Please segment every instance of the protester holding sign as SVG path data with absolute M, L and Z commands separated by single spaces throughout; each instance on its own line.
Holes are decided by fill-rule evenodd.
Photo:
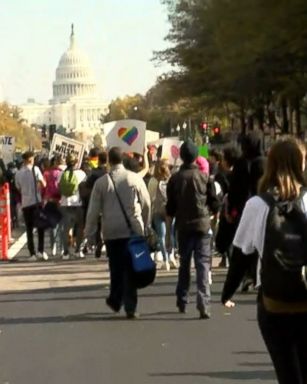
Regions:
M 36 254 L 34 243 L 33 234 L 36 213 L 42 200 L 40 191 L 46 184 L 39 168 L 34 165 L 34 153 L 30 151 L 23 153 L 24 166 L 21 169 L 17 171 L 15 178 L 16 186 L 21 194 L 23 214 L 26 227 L 28 249 L 30 254 L 30 260 L 34 261 L 38 259 L 48 260 L 48 256 L 46 252 L 44 252 L 44 230 L 40 228 L 37 228 L 38 238 L 38 253 Z

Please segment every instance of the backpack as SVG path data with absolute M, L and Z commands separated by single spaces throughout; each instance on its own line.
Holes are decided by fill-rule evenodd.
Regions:
M 261 264 L 261 287 L 263 295 L 274 300 L 291 303 L 307 300 L 307 288 L 304 283 L 302 276 L 302 271 L 307 262 L 307 219 L 305 214 L 302 209 L 302 193 L 298 199 L 291 201 L 277 201 L 271 193 L 266 193 L 259 196 L 269 205 L 269 211 L 266 226 L 263 256 Z
M 59 187 L 61 195 L 65 197 L 69 197 L 75 195 L 78 190 L 78 179 L 73 170 L 65 170 L 62 175 L 60 180 Z
M 60 170 L 56 169 L 52 169 L 47 172 L 46 171 L 44 175 L 46 182 L 46 188 L 45 193 L 48 197 L 56 199 L 58 199 L 61 197 L 59 187 L 59 181 L 58 179 Z

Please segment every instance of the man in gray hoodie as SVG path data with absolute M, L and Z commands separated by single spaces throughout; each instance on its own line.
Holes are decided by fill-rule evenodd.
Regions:
M 128 318 L 136 318 L 137 294 L 137 290 L 133 278 L 131 258 L 128 252 L 128 242 L 132 234 L 130 229 L 129 229 L 118 199 L 119 196 L 131 224 L 133 233 L 143 236 L 150 223 L 150 197 L 143 179 L 135 173 L 125 169 L 123 165 L 123 153 L 121 149 L 117 147 L 113 147 L 109 152 L 108 157 L 110 168 L 110 174 L 107 174 L 97 180 L 94 186 L 89 205 L 87 215 L 85 233 L 85 238 L 90 238 L 96 231 L 99 215 L 101 215 L 102 235 L 106 246 L 106 250 L 109 263 L 110 275 L 110 294 L 106 301 L 107 305 L 115 312 L 119 312 L 123 303 Z M 115 187 L 117 191 L 118 195 L 116 194 Z

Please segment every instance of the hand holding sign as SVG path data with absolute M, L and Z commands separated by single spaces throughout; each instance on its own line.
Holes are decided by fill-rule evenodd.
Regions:
M 126 152 L 133 152 L 138 154 L 143 155 L 145 146 L 145 139 L 146 123 L 142 121 L 136 120 L 122 120 L 120 121 L 115 121 L 108 123 L 104 124 L 104 130 L 106 137 L 107 147 L 111 148 L 115 146 L 122 148 Z

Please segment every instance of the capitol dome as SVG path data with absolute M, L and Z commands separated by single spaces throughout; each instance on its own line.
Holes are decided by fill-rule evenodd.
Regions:
M 78 48 L 75 41 L 74 28 L 72 24 L 70 40 L 70 45 L 67 51 L 62 56 L 56 70 L 56 79 L 53 83 L 53 103 L 62 103 L 67 101 L 72 98 L 80 98 L 85 99 L 97 97 L 96 88 L 96 84 L 93 72 L 87 56 L 81 51 Z

